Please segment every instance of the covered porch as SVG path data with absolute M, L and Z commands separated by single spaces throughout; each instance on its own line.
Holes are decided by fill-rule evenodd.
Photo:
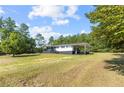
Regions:
M 90 50 L 91 46 L 87 43 L 76 43 L 72 44 L 68 44 L 54 45 L 47 45 L 46 48 L 47 52 L 52 53 L 63 53 L 76 54 L 86 54 L 90 53 Z

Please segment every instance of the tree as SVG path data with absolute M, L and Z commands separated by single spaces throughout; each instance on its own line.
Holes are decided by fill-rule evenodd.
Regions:
M 0 28 L 3 28 L 4 24 L 3 21 L 3 17 L 0 17 Z
M 44 36 L 43 38 L 42 34 L 37 34 L 35 40 L 36 40 L 37 52 L 42 52 L 44 48 L 45 43 Z
M 91 36 L 90 34 L 77 34 L 70 36 L 71 35 L 67 36 L 64 36 L 66 37 L 61 36 L 57 39 L 53 41 L 54 46 L 55 45 L 60 44 L 64 44 L 77 43 L 83 43 L 84 42 L 91 43 L 91 39 L 92 41 Z
M 54 37 L 52 35 L 49 39 L 49 43 L 47 43 L 52 45 L 54 40 Z
M 64 39 L 63 35 L 61 35 L 58 40 L 58 44 L 64 44 Z
M 34 39 L 30 37 L 29 32 L 29 27 L 24 23 L 21 24 L 19 28 L 18 26 L 18 30 L 16 24 L 15 26 L 15 21 L 9 17 L 7 19 L 3 20 L 2 16 L 0 19 L 0 51 L 5 52 L 3 53 L 13 54 L 13 56 L 17 54 L 28 53 L 34 52 L 35 46 L 36 46 L 35 41 Z
M 19 54 L 24 52 L 24 49 L 26 45 L 24 37 L 18 32 L 11 32 L 9 38 L 6 39 L 1 42 L 1 47 L 3 52 L 11 54 L 13 54 L 14 57 L 16 55 L 14 54 Z
M 4 28 L 5 24 L 3 18 L 4 17 L 0 17 L 0 40 L 5 39 L 3 38 L 7 38 L 8 31 L 6 31 L 8 30 Z
M 25 39 L 25 48 L 24 46 L 25 53 L 33 53 L 36 46 L 35 39 L 31 38 L 24 37 Z
M 2 41 L 5 37 L 6 39 L 7 34 L 6 29 L 2 28 L 0 28 L 0 41 Z
M 34 39 L 30 37 L 29 33 L 29 29 L 28 25 L 24 24 L 26 23 L 21 23 L 23 24 L 20 24 L 20 26 L 18 30 L 21 34 L 25 40 L 26 46 L 24 47 L 25 53 L 30 53 L 34 52 L 35 46 L 36 46 L 35 41 Z
M 1 17 L 0 20 L 0 35 L 1 39 L 5 39 L 9 37 L 10 33 L 13 31 L 15 31 L 15 26 L 16 28 L 15 21 L 9 17 L 4 20 L 3 21 L 3 17 Z
M 31 38 L 29 39 L 30 47 L 29 45 L 29 50 L 32 54 L 35 50 L 36 44 L 35 39 Z
M 29 37 L 29 29 L 28 31 L 29 27 L 24 23 L 22 23 L 19 28 L 20 33 L 22 33 L 22 35 Z
M 8 17 L 7 19 L 3 21 L 4 23 L 4 28 L 8 30 L 9 32 L 14 31 L 15 31 L 15 29 L 16 25 L 14 20 L 12 19 L 10 18 L 12 17 Z
M 99 45 L 102 45 L 103 48 L 119 49 L 123 49 L 124 47 L 124 20 L 123 21 L 124 15 L 124 7 L 122 6 L 110 5 L 112 6 L 95 6 L 96 8 L 95 10 L 91 12 L 86 14 L 90 21 L 93 25 L 92 30 L 93 30 L 92 35 L 93 39 L 98 41 Z
M 36 41 L 37 47 L 42 47 L 45 43 L 44 36 L 43 38 L 42 34 L 37 34 L 36 37 Z

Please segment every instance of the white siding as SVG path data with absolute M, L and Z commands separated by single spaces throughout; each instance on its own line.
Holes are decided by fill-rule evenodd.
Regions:
M 60 46 L 54 49 L 58 52 L 62 52 L 73 51 L 73 47 L 71 46 Z

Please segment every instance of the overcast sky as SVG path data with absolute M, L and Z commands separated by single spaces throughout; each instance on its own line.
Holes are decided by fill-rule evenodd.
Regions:
M 15 20 L 17 25 L 21 24 L 22 23 L 26 23 L 30 28 L 29 30 L 32 37 L 34 37 L 37 33 L 41 33 L 45 38 L 47 40 L 50 36 L 54 36 L 56 38 L 61 35 L 67 36 L 65 35 L 71 35 L 81 33 L 87 33 L 91 31 L 90 25 L 91 27 L 91 25 L 88 19 L 86 18 L 85 13 L 87 13 L 93 10 L 95 8 L 92 6 L 88 6 L 84 5 L 78 6 L 29 6 L 31 5 L 23 6 L 25 5 L 20 6 L 16 6 L 10 5 L 12 6 L 0 6 L 0 16 L 3 16 L 3 18 L 10 17 L 14 19 Z

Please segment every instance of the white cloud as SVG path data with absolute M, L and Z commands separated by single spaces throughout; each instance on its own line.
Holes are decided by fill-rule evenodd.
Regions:
M 57 19 L 53 21 L 52 24 L 53 25 L 64 25 L 69 23 L 69 20 L 67 19 Z
M 30 32 L 31 36 L 35 38 L 35 37 L 38 33 L 42 34 L 47 42 L 48 42 L 49 38 L 52 36 L 55 38 L 59 37 L 61 34 L 53 31 L 53 30 L 51 26 L 45 26 L 41 27 L 35 26 L 36 27 L 32 27 L 30 30 Z
M 25 24 L 29 27 L 30 27 L 30 24 L 28 23 Z
M 28 16 L 30 19 L 34 19 L 33 18 L 38 16 L 41 17 L 47 17 L 51 18 L 53 22 L 52 21 L 52 25 L 53 23 L 57 25 L 60 24 L 58 25 L 63 25 L 69 23 L 69 19 L 67 21 L 67 18 L 70 18 L 79 19 L 80 18 L 79 15 L 76 14 L 78 9 L 78 6 L 65 6 L 67 7 L 63 6 L 59 6 L 55 5 L 53 6 L 34 6 L 33 5 L 32 10 L 33 11 L 29 12 Z
M 34 6 L 33 5 L 32 10 L 29 14 L 28 16 L 31 20 L 34 16 L 49 17 L 54 18 L 62 17 L 63 16 L 64 8 L 65 7 L 59 6 Z
M 76 13 L 78 9 L 78 7 L 76 6 L 69 6 L 67 12 L 67 16 L 69 16 L 77 19 L 81 18 L 77 15 L 76 14 Z
M 90 32 L 83 30 L 81 30 L 80 34 L 86 34 L 90 33 Z
M 16 26 L 20 26 L 21 25 L 17 22 L 16 21 Z
M 4 9 L 3 11 L 2 7 L 0 7 L 0 15 L 3 14 L 5 14 Z
M 53 36 L 55 40 L 56 39 L 60 36 L 63 35 L 65 38 L 65 36 L 74 35 L 70 33 L 71 34 L 67 33 L 64 33 L 64 34 L 56 32 L 54 32 L 52 27 L 50 26 L 44 26 L 38 27 L 40 26 L 35 26 L 29 29 L 31 37 L 35 38 L 38 33 L 42 34 L 45 39 L 46 42 L 48 43 L 49 38 L 52 36 Z

